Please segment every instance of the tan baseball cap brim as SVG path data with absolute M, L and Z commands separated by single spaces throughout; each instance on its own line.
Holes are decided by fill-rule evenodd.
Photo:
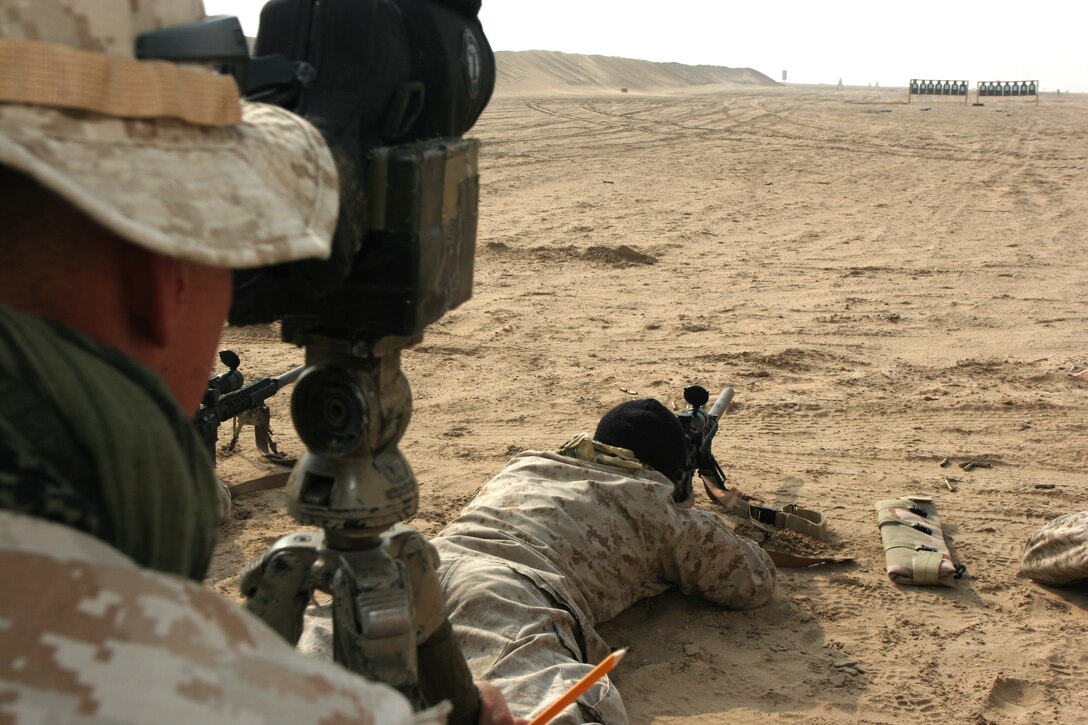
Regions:
M 105 227 L 138 246 L 169 256 L 216 267 L 243 268 L 328 256 L 338 210 L 338 181 L 333 159 L 319 133 L 300 117 L 275 106 L 242 102 L 241 123 L 219 126 L 200 126 L 173 119 L 114 118 L 90 112 L 17 104 L 0 104 L 0 162 L 21 171 L 64 198 Z

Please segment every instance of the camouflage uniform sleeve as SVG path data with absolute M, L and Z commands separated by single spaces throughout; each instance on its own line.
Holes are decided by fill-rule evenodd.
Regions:
M 1051 521 L 1029 538 L 1025 545 L 1022 557 L 1022 570 L 1025 575 L 1040 583 L 1059 586 L 1071 584 L 1083 580 L 1088 580 L 1088 510 L 1064 515 Z
M 364 680 L 336 665 L 305 658 L 246 611 L 205 588 L 184 579 L 143 570 L 115 550 L 75 530 L 37 519 L 0 512 L 0 570 L 14 583 L 0 602 L 0 722 L 47 721 L 51 722 L 170 723 L 218 722 L 399 723 L 444 723 L 445 706 L 414 715 L 407 700 L 392 688 Z
M 754 542 L 734 534 L 718 515 L 709 511 L 677 510 L 676 514 L 681 519 L 680 532 L 663 555 L 664 577 L 677 585 L 685 594 L 699 596 L 709 601 L 734 609 L 748 609 L 758 607 L 766 603 L 774 591 L 776 580 L 776 569 L 768 554 Z

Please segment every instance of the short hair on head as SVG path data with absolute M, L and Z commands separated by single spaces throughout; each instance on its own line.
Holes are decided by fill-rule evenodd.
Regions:
M 676 483 L 686 462 L 687 444 L 683 428 L 675 414 L 655 399 L 647 398 L 622 402 L 603 415 L 593 436 L 598 442 L 631 450 L 639 461 L 655 469 Z

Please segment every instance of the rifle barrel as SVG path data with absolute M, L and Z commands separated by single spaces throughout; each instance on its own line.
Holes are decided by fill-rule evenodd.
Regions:
M 297 367 L 281 375 L 274 378 L 278 383 L 280 388 L 281 388 L 296 381 L 301 375 L 307 367 L 305 364 Z
M 714 405 L 709 412 L 709 417 L 716 420 L 722 415 L 734 397 L 734 391 L 732 387 L 727 387 L 721 392 Z

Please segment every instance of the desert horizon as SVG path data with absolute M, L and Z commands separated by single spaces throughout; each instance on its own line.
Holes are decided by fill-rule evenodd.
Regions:
M 901 83 L 875 83 L 860 84 L 847 82 L 831 83 L 801 83 L 777 79 L 754 68 L 701 65 L 644 60 L 604 55 L 567 53 L 547 50 L 495 51 L 498 72 L 496 95 L 517 95 L 523 92 L 532 95 L 589 92 L 697 92 L 741 86 L 751 87 L 815 89 L 877 89 L 907 91 L 913 78 L 904 78 Z M 1000 77 L 968 78 L 953 73 L 941 79 L 967 81 L 969 85 L 968 100 L 990 100 L 976 97 L 977 83 L 999 81 Z M 1040 81 L 1039 96 L 1059 97 L 1070 93 L 1048 85 L 1039 78 L 1017 80 Z M 953 99 L 963 102 L 963 95 Z

